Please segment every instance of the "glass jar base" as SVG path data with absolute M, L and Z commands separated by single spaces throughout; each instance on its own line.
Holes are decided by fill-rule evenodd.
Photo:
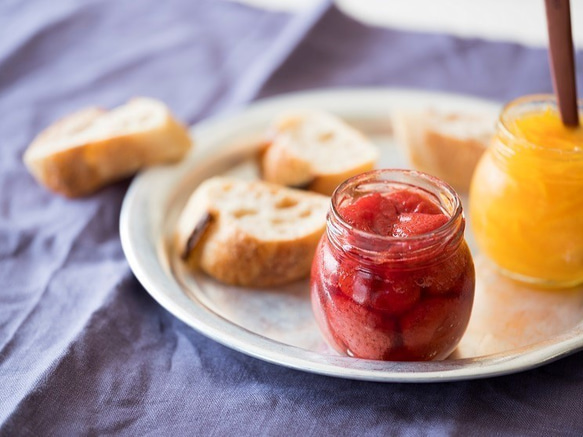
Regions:
M 551 280 L 543 278 L 538 278 L 520 274 L 503 268 L 494 262 L 490 260 L 489 261 L 499 273 L 508 278 L 517 282 L 537 288 L 551 290 L 571 289 L 577 286 L 583 284 L 583 278 L 579 278 L 574 280 L 563 281 Z

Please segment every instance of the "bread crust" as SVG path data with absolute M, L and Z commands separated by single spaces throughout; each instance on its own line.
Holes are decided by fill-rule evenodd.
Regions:
M 375 161 L 370 161 L 354 167 L 343 172 L 332 174 L 322 174 L 317 177 L 308 185 L 308 189 L 312 191 L 331 196 L 337 187 L 346 180 L 351 177 L 370 170 L 374 169 L 375 165 Z
M 270 182 L 292 187 L 305 188 L 329 196 L 333 193 L 337 186 L 345 180 L 360 173 L 373 169 L 379 154 L 369 142 L 364 135 L 328 114 L 315 113 L 308 111 L 286 116 L 276 122 L 270 133 L 272 141 L 263 154 L 261 166 L 263 179 Z M 353 141 L 356 137 L 363 146 L 362 152 L 368 157 L 365 161 L 360 156 L 360 162 L 349 164 L 342 169 L 335 173 L 325 173 L 317 163 L 312 161 L 301 153 L 289 146 L 291 140 L 287 135 L 295 129 L 299 129 L 306 118 L 323 116 L 334 119 L 333 125 L 324 130 L 335 134 L 339 132 L 341 136 L 349 136 Z M 325 159 L 335 159 L 334 152 Z M 314 142 L 321 141 L 327 141 L 315 139 Z
M 434 131 L 428 131 L 425 135 L 425 141 L 427 149 L 427 154 L 433 156 L 433 163 L 429 166 L 422 163 L 422 157 L 418 154 L 412 155 L 411 160 L 413 165 L 421 169 L 428 168 L 424 171 L 432 172 L 436 176 L 443 179 L 460 192 L 468 192 L 474 170 L 483 153 L 487 149 L 487 144 L 482 141 L 472 138 L 462 139 L 450 137 Z
M 306 277 L 309 273 L 316 248 L 325 228 L 325 214 L 330 199 L 320 195 L 296 190 L 294 198 L 301 202 L 301 197 L 317 199 L 318 209 L 322 214 L 321 223 L 295 235 L 284 238 L 260 238 L 242 228 L 233 216 L 217 208 L 207 188 L 213 184 L 213 180 L 207 180 L 192 195 L 180 218 L 175 239 L 176 249 L 191 270 L 199 268 L 216 279 L 230 285 L 254 287 L 267 287 L 285 284 Z M 205 229 L 195 245 L 187 245 L 192 231 L 205 222 Z M 265 184 L 269 189 L 293 191 L 290 189 L 256 181 L 249 184 L 249 190 L 254 190 L 254 184 Z M 247 183 L 228 179 L 228 184 Z M 215 178 L 224 181 L 228 178 Z
M 262 176 L 266 181 L 292 187 L 302 188 L 306 188 L 311 191 L 330 196 L 339 185 L 348 178 L 373 169 L 375 165 L 375 161 L 370 161 L 338 173 L 328 174 L 315 174 L 312 170 L 310 163 L 296 156 L 290 151 L 285 148 L 278 145 L 274 145 L 265 151 L 262 162 Z
M 108 184 L 124 178 L 136 172 L 143 167 L 156 164 L 176 162 L 182 158 L 190 148 L 192 141 L 184 126 L 168 116 L 163 124 L 156 128 L 90 141 L 50 153 L 39 153 L 38 149 L 43 142 L 64 133 L 62 128 L 73 119 L 77 118 L 80 114 L 75 114 L 47 128 L 31 144 L 25 153 L 23 159 L 31 174 L 42 184 L 53 191 L 72 198 L 87 195 Z
M 263 179 L 270 182 L 286 186 L 297 187 L 304 187 L 314 182 L 315 176 L 313 173 L 310 163 L 292 153 L 288 148 L 280 144 L 274 143 L 266 148 L 263 153 L 261 166 Z
M 426 172 L 444 180 L 458 191 L 463 193 L 468 192 L 474 170 L 483 153 L 488 147 L 491 137 L 481 129 L 479 133 L 468 132 L 463 135 L 454 135 L 446 130 L 448 123 L 462 121 L 466 118 L 475 120 L 479 118 L 487 126 L 489 119 L 486 114 L 479 116 L 475 114 L 470 115 L 451 113 L 443 114 L 430 111 L 419 113 L 398 113 L 393 118 L 393 122 L 395 133 L 398 143 L 414 168 Z M 493 125 L 494 115 L 491 121 Z
M 266 241 L 257 239 L 235 227 L 230 228 L 226 227 L 222 229 L 210 229 L 206 235 L 199 256 L 200 267 L 207 273 L 220 281 L 231 285 L 263 287 L 282 285 L 303 278 L 309 273 L 315 250 L 324 229 L 292 241 Z

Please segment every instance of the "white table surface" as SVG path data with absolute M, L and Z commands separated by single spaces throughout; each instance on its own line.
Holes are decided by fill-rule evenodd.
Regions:
M 346 13 L 366 23 L 408 30 L 445 33 L 466 37 L 477 37 L 491 40 L 515 42 L 527 45 L 547 47 L 547 39 L 544 6 L 544 0 L 361 0 L 336 0 L 336 4 Z M 271 9 L 293 11 L 308 7 L 319 0 L 234 0 L 256 6 Z M 578 49 L 583 49 L 583 0 L 571 0 L 572 21 L 575 45 Z

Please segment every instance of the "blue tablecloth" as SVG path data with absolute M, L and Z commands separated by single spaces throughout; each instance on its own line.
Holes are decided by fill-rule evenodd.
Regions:
M 271 365 L 223 347 L 180 322 L 153 301 L 132 275 L 121 249 L 118 232 L 119 207 L 129 182 L 119 183 L 83 200 L 68 200 L 48 192 L 34 182 L 20 161 L 24 150 L 36 133 L 59 117 L 85 105 L 115 106 L 136 95 L 154 96 L 166 102 L 188 124 L 265 96 L 311 88 L 374 85 L 403 86 L 460 92 L 504 101 L 523 94 L 552 91 L 546 51 L 513 44 L 374 28 L 357 23 L 324 1 L 297 15 L 261 11 L 233 3 L 214 0 L 85 0 L 24 1 L 2 0 L 0 10 L 0 435 L 370 435 L 583 435 L 583 356 L 582 352 L 529 372 L 484 380 L 438 384 L 380 384 L 328 378 Z M 583 85 L 583 53 L 578 52 L 579 83 Z

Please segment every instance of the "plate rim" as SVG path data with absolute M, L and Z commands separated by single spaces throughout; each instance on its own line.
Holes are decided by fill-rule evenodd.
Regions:
M 385 362 L 322 354 L 279 342 L 252 332 L 225 319 L 208 308 L 196 304 L 192 297 L 182 294 L 194 307 L 188 311 L 164 292 L 165 287 L 172 286 L 170 278 L 157 276 L 149 268 L 152 260 L 145 259 L 139 249 L 142 236 L 135 229 L 144 226 L 151 221 L 151 217 L 140 216 L 139 211 L 143 211 L 143 203 L 152 201 L 146 196 L 149 179 L 155 179 L 158 172 L 173 172 L 184 175 L 192 167 L 211 159 L 223 149 L 213 150 L 209 147 L 203 147 L 200 151 L 189 154 L 185 160 L 177 165 L 151 168 L 143 171 L 134 178 L 124 198 L 120 214 L 119 231 L 123 251 L 130 267 L 137 279 L 154 300 L 174 316 L 207 337 L 241 353 L 281 366 L 317 374 L 348 379 L 382 382 L 438 382 L 468 380 L 504 375 L 538 367 L 577 351 L 583 348 L 583 329 L 581 323 L 553 340 L 547 340 L 509 351 L 479 357 L 427 362 Z M 246 120 L 287 105 L 292 106 L 298 102 L 307 101 L 311 104 L 328 100 L 357 99 L 373 98 L 379 101 L 380 96 L 395 98 L 415 96 L 416 99 L 434 99 L 473 103 L 492 108 L 501 107 L 502 103 L 469 95 L 407 88 L 375 87 L 327 88 L 284 94 L 256 101 L 243 108 L 238 108 L 201 121 L 191 128 L 193 134 L 203 136 L 225 123 L 244 124 Z M 151 242 L 155 254 L 158 249 L 156 242 Z M 197 316 L 194 320 L 191 314 L 193 309 Z M 175 184 L 181 179 L 176 175 Z M 378 114 L 378 108 L 370 113 Z M 174 277 L 175 286 L 180 287 Z

